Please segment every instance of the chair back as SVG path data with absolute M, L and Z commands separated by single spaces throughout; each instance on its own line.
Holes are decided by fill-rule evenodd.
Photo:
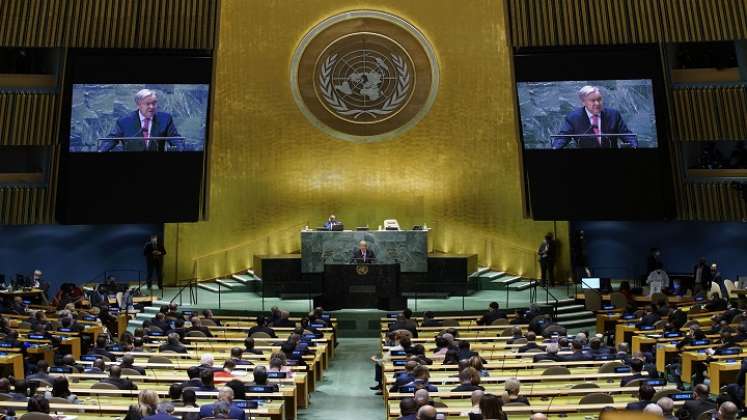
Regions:
M 508 337 L 513 335 L 513 332 L 511 328 L 505 328 L 500 334 L 501 337 Z
M 55 418 L 48 414 L 39 412 L 28 412 L 19 417 L 19 420 L 54 420 Z
M 509 320 L 506 318 L 499 318 L 492 321 L 490 325 L 507 325 L 509 324 Z
M 570 375 L 571 371 L 566 367 L 562 366 L 553 366 L 544 370 L 541 375 L 545 376 L 550 375 Z
M 579 383 L 572 386 L 571 389 L 589 389 L 600 388 L 599 384 L 593 383 Z
M 207 318 L 202 318 L 201 321 L 202 325 L 205 326 L 217 326 L 217 325 L 214 320 Z
M 207 337 L 202 331 L 194 330 L 195 331 L 190 331 L 185 334 L 185 337 L 201 338 L 205 338 Z
M 585 303 L 585 308 L 590 311 L 597 311 L 601 309 L 601 297 L 600 293 L 595 290 L 589 289 L 584 289 Z
M 36 378 L 34 379 L 28 379 L 27 382 L 30 383 L 37 383 L 39 387 L 40 386 L 52 387 L 52 384 L 48 381 L 44 379 Z
M 610 394 L 598 392 L 594 392 L 596 393 L 591 393 L 584 396 L 580 399 L 579 403 L 580 405 L 587 404 L 609 404 L 614 403 L 614 398 Z
M 510 402 L 503 404 L 503 407 L 512 406 L 522 406 L 526 407 L 528 405 L 526 404 L 521 402 L 513 401 L 515 402 Z
M 517 338 L 512 341 L 512 344 L 519 344 L 526 345 L 528 342 L 526 338 Z
M 610 297 L 611 303 L 615 308 L 624 308 L 628 305 L 627 298 L 622 292 L 617 291 L 612 293 Z
M 666 319 L 662 319 L 654 323 L 654 328 L 657 329 L 663 329 L 664 327 L 668 322 L 668 320 Z
M 255 339 L 260 338 L 271 338 L 270 335 L 264 332 L 258 331 L 259 332 L 254 332 L 250 337 Z
M 50 404 L 68 404 L 71 402 L 66 399 L 61 397 L 49 397 L 48 400 Z
M 106 382 L 97 382 L 91 386 L 91 389 L 95 389 L 114 390 L 118 390 L 119 388 L 113 384 Z
M 640 378 L 629 381 L 623 385 L 626 387 L 633 387 L 637 388 L 642 384 L 648 380 L 647 378 Z M 637 395 L 637 390 L 636 393 Z
M 13 397 L 9 394 L 5 393 L 0 393 L 0 401 L 13 401 Z
M 715 411 L 715 409 L 711 409 L 702 413 L 698 416 L 696 420 L 708 420 L 712 418 L 713 414 Z
M 708 298 L 714 294 L 714 293 L 718 295 L 719 297 L 723 297 L 722 295 L 720 286 L 715 282 L 712 282 L 711 285 L 711 289 L 708 295 Z
M 616 361 L 610 361 L 605 363 L 599 367 L 598 372 L 601 373 L 615 373 L 615 368 L 625 365 L 620 361 L 614 360 Z
M 667 303 L 667 296 L 660 292 L 656 292 L 658 293 L 654 293 L 651 297 L 651 302 L 658 304 L 656 305 L 661 305 L 663 301 L 663 303 Z
M 147 362 L 150 363 L 171 364 L 172 364 L 172 360 L 170 358 L 163 356 L 154 355 L 149 357 Z
M 655 404 L 660 399 L 666 397 L 668 397 L 679 392 L 678 390 L 674 389 L 663 389 L 665 390 L 660 390 L 655 393 L 652 399 L 652 400 Z
M 123 367 L 125 368 L 121 368 L 121 373 L 124 375 L 141 375 L 139 371 L 135 370 L 136 369 L 129 368 Z
M 442 320 L 441 325 L 445 327 L 457 327 L 460 325 L 459 324 L 458 320 L 452 319 L 444 319 L 446 320 Z

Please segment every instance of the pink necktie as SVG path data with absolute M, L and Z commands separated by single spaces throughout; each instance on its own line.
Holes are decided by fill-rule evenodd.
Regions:
M 146 150 L 148 148 L 149 144 L 149 134 L 150 118 L 144 118 L 143 123 L 143 136 L 146 140 L 145 141 Z
M 599 145 L 601 145 L 601 136 L 598 136 L 602 133 L 601 132 L 599 125 L 599 116 L 595 114 L 593 116 L 592 114 L 592 119 L 593 133 L 597 135 L 596 139 Z

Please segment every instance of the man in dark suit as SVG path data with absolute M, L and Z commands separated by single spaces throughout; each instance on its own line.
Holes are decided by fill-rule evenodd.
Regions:
M 410 397 L 405 397 L 400 402 L 400 410 L 401 416 L 396 420 L 416 420 L 418 407 L 416 402 L 414 398 Z
M 573 340 L 571 344 L 571 348 L 573 352 L 571 355 L 565 356 L 563 360 L 568 361 L 587 361 L 592 359 L 591 355 L 588 354 L 583 351 L 583 346 L 578 340 Z
M 170 114 L 163 112 L 157 112 L 157 97 L 156 92 L 149 89 L 142 89 L 136 93 L 135 98 L 137 109 L 118 119 L 115 125 L 107 136 L 111 140 L 103 140 L 99 146 L 99 152 L 109 152 L 122 142 L 122 150 L 127 151 L 142 152 L 140 151 L 159 152 L 165 150 L 165 142 L 161 140 L 149 140 L 153 137 L 180 137 L 173 120 Z M 175 140 L 167 140 L 170 145 L 177 148 L 181 148 L 181 141 Z M 116 138 L 134 138 L 134 136 L 143 140 L 116 140 Z
M 374 263 L 376 259 L 375 253 L 369 249 L 366 241 L 362 239 L 359 243 L 358 248 L 353 253 L 351 262 L 355 263 L 359 263 L 365 264 Z
M 499 309 L 499 304 L 496 302 L 491 302 L 489 305 L 489 309 L 477 322 L 478 325 L 491 325 L 493 321 L 499 319 L 503 319 L 508 317 L 504 312 Z
M 539 259 L 541 270 L 541 283 L 543 287 L 547 285 L 554 286 L 554 267 L 556 252 L 556 247 L 554 239 L 554 235 L 549 231 L 545 236 L 537 252 Z
M 518 348 L 518 353 L 523 353 L 533 349 L 540 349 L 536 342 L 536 333 L 530 331 L 526 333 L 527 344 L 523 346 Z
M 709 399 L 709 391 L 707 386 L 703 384 L 697 384 L 693 390 L 694 399 L 685 402 L 684 408 L 688 410 L 691 414 L 690 418 L 697 419 L 704 412 L 716 408 L 716 404 Z
M 632 376 L 627 376 L 622 379 L 620 383 L 620 387 L 625 387 L 628 383 L 633 381 L 637 379 L 643 378 L 645 377 L 642 372 L 644 366 L 644 362 L 639 359 L 631 359 L 629 363 L 632 372 Z
M 155 273 L 159 289 L 161 289 L 163 285 L 163 257 L 167 254 L 162 242 L 163 241 L 159 241 L 158 236 L 154 234 L 155 235 L 151 235 L 150 240 L 145 244 L 143 253 L 146 260 L 147 273 L 146 282 L 148 290 L 152 288 L 152 278 Z
M 241 420 L 245 420 L 246 418 L 244 410 L 233 404 L 234 394 L 233 390 L 228 387 L 221 387 L 218 393 L 218 401 L 227 403 L 231 407 L 227 418 Z M 200 418 L 213 417 L 214 415 L 215 404 L 205 404 L 200 407 Z
M 639 385 L 639 401 L 635 402 L 628 403 L 624 409 L 634 411 L 642 411 L 650 403 L 655 393 L 655 389 L 651 385 L 645 384 Z M 696 417 L 690 417 L 693 418 L 698 418 Z
M 121 378 L 121 367 L 117 366 L 112 366 L 110 369 L 110 376 L 101 381 L 112 384 L 121 390 L 138 390 L 137 386 L 129 379 Z
M 331 214 L 328 219 L 325 223 L 324 228 L 325 226 L 325 229 L 330 231 L 335 230 L 335 227 L 343 224 L 341 221 L 337 220 L 335 215 Z
M 581 135 L 577 137 L 555 137 L 552 141 L 552 149 L 563 149 L 573 140 L 578 148 L 618 148 L 620 141 L 633 148 L 638 148 L 638 143 L 636 137 L 632 135 L 628 136 L 605 136 L 605 134 L 631 134 L 618 110 L 603 107 L 603 99 L 600 89 L 594 86 L 584 86 L 578 92 L 578 96 L 583 105 L 566 115 L 564 123 L 559 132 L 560 135 Z

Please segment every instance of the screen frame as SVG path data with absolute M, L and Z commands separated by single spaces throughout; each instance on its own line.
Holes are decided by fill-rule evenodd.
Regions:
M 153 223 L 180 222 L 197 222 L 207 215 L 208 165 L 211 145 L 213 100 L 215 95 L 214 70 L 215 62 L 212 50 L 140 49 L 89 49 L 77 48 L 68 50 L 60 106 L 58 189 L 56 205 L 56 220 L 63 224 Z M 130 152 L 98 153 L 70 152 L 70 140 L 73 84 L 201 84 L 209 86 L 203 150 L 160 153 Z M 96 170 L 107 170 L 110 166 L 116 168 L 152 169 L 158 175 L 174 175 L 168 170 L 176 168 L 186 174 L 184 185 L 178 185 L 177 191 L 167 191 L 162 200 L 148 207 L 134 205 L 111 212 L 89 211 L 86 205 L 92 202 L 100 207 L 108 203 L 122 204 L 122 198 L 139 187 L 150 192 L 150 197 L 159 197 L 158 191 L 149 191 L 148 178 L 119 179 L 120 191 L 82 191 L 79 185 L 86 167 L 91 169 L 91 176 L 96 176 Z M 89 195 L 92 199 L 86 204 L 77 202 Z M 128 188 L 129 181 L 137 184 Z M 147 66 L 139 65 L 147 61 Z M 130 200 L 138 200 L 134 195 Z
M 658 44 L 612 46 L 516 48 L 513 55 L 514 95 L 519 152 L 521 159 L 525 213 L 535 220 L 671 220 L 675 214 L 670 147 L 668 97 L 663 68 L 663 57 Z M 524 82 L 578 81 L 589 80 L 629 80 L 650 79 L 652 85 L 658 147 L 641 149 L 526 149 L 518 95 L 518 84 Z M 540 174 L 546 176 L 547 172 L 569 174 L 568 179 L 581 179 L 592 186 L 583 191 L 568 182 L 563 183 L 560 176 L 543 184 L 537 181 Z M 593 69 L 578 64 L 593 59 L 604 64 Z M 588 173 L 602 173 L 609 176 L 604 178 L 608 186 Z M 650 181 L 649 190 L 634 188 L 634 184 L 646 185 Z M 625 183 L 625 175 L 632 175 L 633 182 Z M 590 199 L 591 203 L 580 205 L 582 201 Z M 647 176 L 635 170 L 645 169 Z

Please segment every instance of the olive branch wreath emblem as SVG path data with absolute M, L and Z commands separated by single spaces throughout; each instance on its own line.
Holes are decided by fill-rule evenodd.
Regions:
M 411 77 L 404 59 L 396 54 L 391 54 L 392 61 L 395 67 L 397 74 L 397 84 L 394 94 L 390 96 L 380 108 L 376 109 L 350 109 L 347 104 L 338 97 L 332 84 L 332 71 L 337 61 L 337 53 L 327 57 L 322 64 L 319 79 L 321 94 L 327 105 L 340 115 L 351 116 L 356 119 L 364 115 L 369 115 L 374 118 L 390 114 L 399 108 L 399 107 L 407 98 L 411 82 Z

